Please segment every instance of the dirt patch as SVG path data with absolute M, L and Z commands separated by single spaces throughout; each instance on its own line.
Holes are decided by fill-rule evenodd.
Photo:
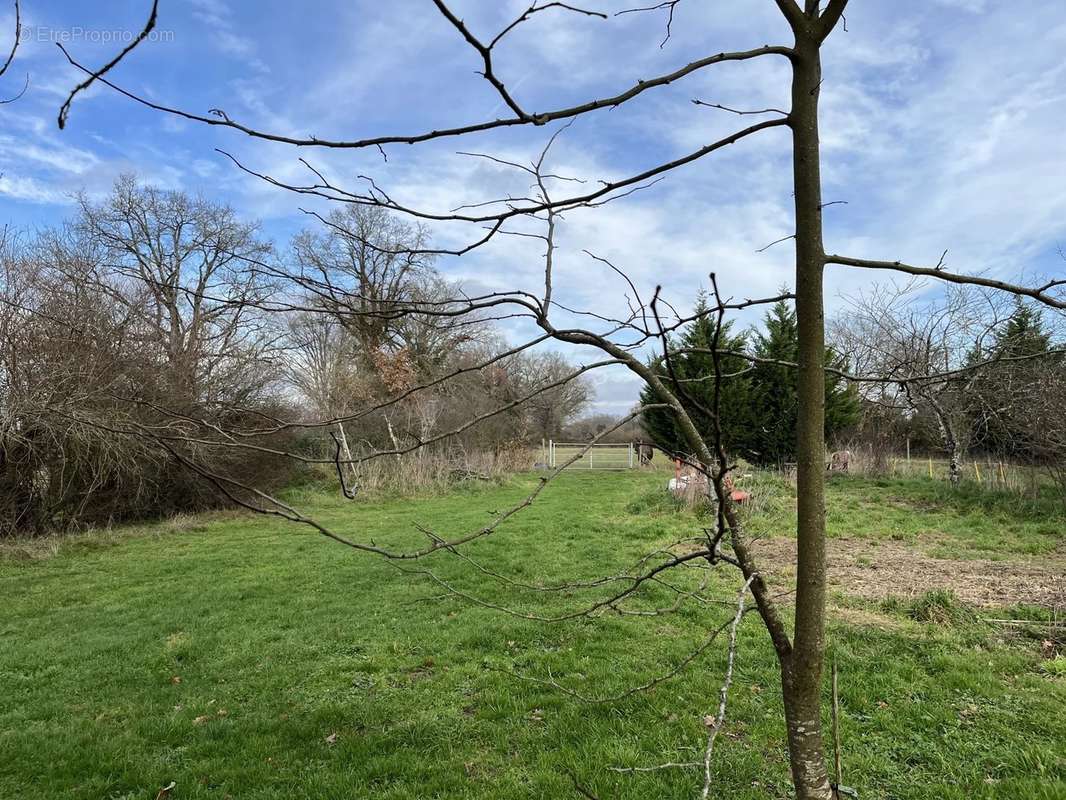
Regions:
M 901 542 L 843 538 L 828 540 L 829 589 L 869 599 L 883 599 L 887 597 L 913 598 L 935 589 L 949 590 L 966 603 L 986 607 L 1005 606 L 1024 603 L 1052 608 L 1066 606 L 1066 558 L 1058 554 L 1027 560 L 992 561 L 988 560 L 953 560 L 930 557 L 913 546 Z M 795 575 L 796 541 L 791 539 L 776 538 L 753 541 L 752 550 L 756 560 L 767 565 L 772 585 Z

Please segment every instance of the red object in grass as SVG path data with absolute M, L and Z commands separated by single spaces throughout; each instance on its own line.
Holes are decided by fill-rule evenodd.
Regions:
M 742 503 L 750 498 L 750 493 L 743 491 L 739 490 L 735 490 L 731 492 L 730 496 L 733 501 L 737 503 Z

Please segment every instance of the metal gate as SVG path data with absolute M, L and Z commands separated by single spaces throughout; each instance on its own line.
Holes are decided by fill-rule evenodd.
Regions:
M 558 468 L 566 464 L 566 469 L 611 470 L 621 470 L 634 468 L 637 464 L 637 454 L 633 443 L 617 444 L 597 444 L 557 442 L 549 440 L 547 444 L 546 462 L 549 468 Z M 578 456 L 572 463 L 568 462 Z

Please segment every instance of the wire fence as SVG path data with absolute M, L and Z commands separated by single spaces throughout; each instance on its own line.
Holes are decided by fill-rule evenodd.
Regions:
M 995 489 L 1023 492 L 1034 492 L 1051 481 L 1052 477 L 1045 467 L 1015 463 L 985 454 L 968 454 L 959 461 L 960 480 Z M 933 480 L 948 480 L 950 473 L 949 461 L 941 455 L 917 454 L 911 456 L 886 454 L 876 455 L 869 450 L 861 447 L 850 450 L 850 471 L 861 475 L 897 477 L 921 477 Z

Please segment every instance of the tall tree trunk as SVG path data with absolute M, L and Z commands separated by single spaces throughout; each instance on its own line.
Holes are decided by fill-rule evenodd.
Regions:
M 948 457 L 950 482 L 954 485 L 958 485 L 961 475 L 960 461 L 962 455 L 958 437 L 951 418 L 932 391 L 925 391 L 923 395 L 933 410 L 936 417 L 945 451 Z
M 352 456 L 343 423 L 337 421 L 336 426 L 340 443 L 342 457 L 346 461 L 349 474 L 353 486 L 357 484 L 358 474 L 356 466 L 353 462 Z
M 797 535 L 798 544 L 794 640 L 791 654 L 782 661 L 782 683 L 791 767 L 798 800 L 828 800 L 832 795 L 824 757 L 821 717 L 821 690 L 825 637 L 826 566 L 824 489 L 825 471 L 824 421 L 825 403 L 823 279 L 824 261 L 818 120 L 818 105 L 821 76 L 819 42 L 815 34 L 797 27 L 793 68 L 791 126 L 793 137 L 794 188 L 796 225 L 796 306 L 798 321 L 798 397 L 797 448 L 798 506 Z
M 398 460 L 402 459 L 401 447 L 395 434 L 394 429 L 389 416 L 387 413 L 383 413 L 383 415 L 386 425 L 387 432 L 395 454 L 394 457 Z

